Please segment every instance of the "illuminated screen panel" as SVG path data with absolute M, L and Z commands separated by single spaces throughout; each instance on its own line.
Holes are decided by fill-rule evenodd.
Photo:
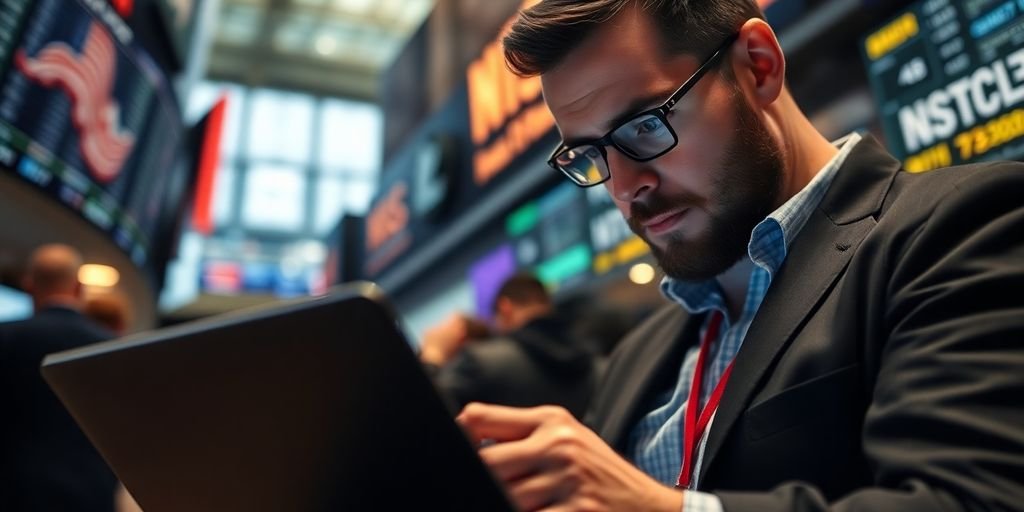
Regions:
M 0 172 L 11 172 L 40 188 L 105 232 L 141 267 L 147 263 L 151 238 L 158 236 L 166 185 L 181 154 L 183 130 L 176 102 L 165 77 L 108 2 L 96 0 L 0 0 L 0 11 L 9 14 L 0 19 L 0 87 Z
M 566 181 L 561 183 L 535 200 L 523 204 L 505 218 L 505 231 L 512 244 L 517 268 L 529 269 L 554 290 L 573 287 L 584 282 L 590 274 L 593 250 L 588 238 L 587 211 L 584 190 Z
M 516 258 L 512 245 L 506 244 L 494 250 L 472 265 L 469 271 L 469 277 L 473 287 L 476 307 L 476 314 L 479 318 L 488 319 L 493 318 L 493 302 L 500 288 L 506 279 L 512 276 L 517 270 Z
M 0 322 L 19 320 L 29 318 L 33 312 L 32 298 L 28 295 L 15 289 L 0 285 Z
M 1017 0 L 962 1 L 952 0 L 925 0 L 917 3 L 864 38 L 862 49 L 873 91 L 879 106 L 889 148 L 903 161 L 908 170 L 917 172 L 965 162 L 1002 159 L 1018 159 L 1024 156 L 1024 3 Z

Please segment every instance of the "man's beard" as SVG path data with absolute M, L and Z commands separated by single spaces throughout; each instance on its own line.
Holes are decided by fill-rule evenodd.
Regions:
M 725 152 L 724 162 L 714 178 L 710 197 L 705 206 L 710 219 L 709 228 L 695 239 L 685 240 L 677 233 L 668 234 L 664 249 L 647 238 L 642 223 L 656 215 L 684 205 L 690 207 L 700 206 L 702 199 L 688 193 L 670 197 L 656 193 L 642 202 L 632 202 L 628 222 L 632 230 L 647 242 L 659 265 L 667 276 L 680 280 L 695 281 L 710 279 L 726 271 L 745 255 L 753 228 L 773 211 L 780 192 L 784 164 L 781 151 L 764 125 L 736 89 L 733 94 L 736 111 L 736 132 Z

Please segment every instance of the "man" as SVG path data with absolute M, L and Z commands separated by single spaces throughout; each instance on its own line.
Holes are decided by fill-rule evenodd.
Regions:
M 594 355 L 576 342 L 571 335 L 568 323 L 555 312 L 549 295 L 542 282 L 532 275 L 514 275 L 505 281 L 497 293 L 493 309 L 497 337 L 469 342 L 471 325 L 465 317 L 456 315 L 425 333 L 420 359 L 436 368 L 435 381 L 442 393 L 457 410 L 474 401 L 515 406 L 560 405 L 579 417 L 583 414 L 596 380 Z
M 785 59 L 774 34 L 751 0 L 664 1 L 602 0 L 544 0 L 520 16 L 505 41 L 506 60 L 522 75 L 541 75 L 544 94 L 564 141 L 554 152 L 550 163 L 580 185 L 604 184 L 634 231 L 647 241 L 667 276 L 662 291 L 676 303 L 659 312 L 621 343 L 587 417 L 593 432 L 555 408 L 516 409 L 470 404 L 459 418 L 473 438 L 493 440 L 479 452 L 523 510 L 677 510 L 778 511 L 801 510 L 1011 510 L 1024 506 L 1024 312 L 1018 291 L 1024 283 L 1024 169 L 1017 163 L 974 165 L 910 175 L 871 138 L 854 135 L 830 145 L 796 106 L 784 83 Z
M 82 288 L 76 276 L 82 260 L 77 251 L 65 245 L 47 245 L 39 248 L 32 254 L 23 286 L 33 299 L 34 316 L 29 319 L 0 325 L 0 433 L 0 509 L 14 511 L 51 511 L 64 510 L 109 512 L 113 510 L 116 481 L 114 475 L 40 376 L 39 365 L 46 354 L 108 339 L 112 336 L 88 320 L 81 314 Z
M 128 324 L 128 315 L 127 306 L 123 298 L 114 293 L 108 293 L 91 298 L 85 302 L 83 310 L 84 315 L 100 326 L 106 329 L 115 336 L 122 336 L 127 332 Z

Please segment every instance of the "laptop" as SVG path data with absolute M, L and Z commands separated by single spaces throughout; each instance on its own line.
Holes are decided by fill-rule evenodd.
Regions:
M 145 512 L 399 510 L 501 511 L 514 509 L 449 412 L 414 354 L 380 288 L 367 282 L 340 287 L 327 296 L 253 309 L 49 355 L 42 364 L 42 375 Z

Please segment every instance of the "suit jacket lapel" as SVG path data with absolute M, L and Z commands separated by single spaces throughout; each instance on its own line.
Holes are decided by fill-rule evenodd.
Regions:
M 766 372 L 806 321 L 809 315 L 838 278 L 861 242 L 875 225 L 873 214 L 879 210 L 899 164 L 887 154 L 873 138 L 866 136 L 854 149 L 839 170 L 825 197 L 810 217 L 789 249 L 787 258 L 771 286 L 747 333 L 742 347 L 736 357 L 732 373 L 715 416 L 705 449 L 701 471 L 702 476 L 713 462 L 741 413 L 747 408 Z

